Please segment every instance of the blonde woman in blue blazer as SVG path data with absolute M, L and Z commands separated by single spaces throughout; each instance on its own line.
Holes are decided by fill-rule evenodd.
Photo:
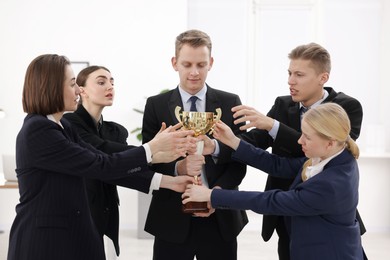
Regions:
M 305 114 L 302 120 L 302 134 L 298 142 L 302 145 L 302 149 L 307 158 L 285 158 L 274 155 L 253 146 L 237 138 L 223 122 L 218 123 L 213 136 L 234 149 L 233 159 L 247 164 L 266 172 L 272 176 L 289 178 L 296 177 L 289 191 L 273 190 L 262 192 L 251 192 L 216 189 L 212 190 L 208 189 L 203 186 L 189 185 L 183 196 L 183 204 L 192 201 L 211 201 L 212 208 L 237 209 L 251 210 L 260 214 L 284 215 L 290 238 L 290 252 L 292 260 L 352 260 L 363 259 L 363 249 L 361 243 L 359 224 L 356 218 L 356 209 L 358 202 L 359 172 L 357 161 L 359 154 L 359 148 L 349 135 L 350 129 L 350 122 L 344 109 L 335 103 L 326 103 L 310 110 Z

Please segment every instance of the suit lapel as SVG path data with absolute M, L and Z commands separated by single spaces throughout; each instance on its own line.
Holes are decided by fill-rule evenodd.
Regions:
M 179 122 L 175 114 L 175 110 L 177 106 L 180 106 L 181 108 L 180 112 L 183 111 L 183 103 L 179 92 L 178 87 L 177 88 L 173 90 L 169 100 L 168 103 L 169 112 L 173 122 L 176 124 Z
M 332 102 L 336 97 L 337 95 L 336 91 L 332 90 L 334 89 L 330 87 L 324 87 L 325 91 L 327 91 L 329 95 L 328 96 L 322 103 Z
M 215 114 L 215 110 L 218 108 L 222 108 L 219 100 L 215 93 L 214 89 L 213 89 L 207 85 L 206 100 L 206 111 L 204 112 L 214 112 Z
M 88 129 L 97 135 L 99 134 L 97 130 L 97 128 L 94 121 L 90 115 L 82 105 L 77 108 L 77 109 L 74 113 L 78 115 L 82 120 L 81 119 L 81 123 L 88 127 Z
M 291 128 L 295 129 L 300 130 L 301 127 L 300 118 L 299 103 L 295 103 L 294 106 L 290 106 L 288 109 L 288 112 L 289 122 L 291 122 Z

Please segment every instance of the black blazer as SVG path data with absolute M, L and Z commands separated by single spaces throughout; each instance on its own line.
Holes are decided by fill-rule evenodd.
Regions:
M 167 189 L 161 189 L 158 191 L 154 191 L 145 226 L 145 230 L 155 236 L 166 241 L 179 243 L 184 241 L 188 237 L 192 215 L 182 213 L 182 204 L 181 194 Z M 166 122 L 167 126 L 178 123 L 174 113 L 176 106 L 184 107 L 178 88 L 165 93 L 148 98 L 145 108 L 142 131 L 143 142 L 147 142 L 151 140 L 159 130 L 162 122 Z M 219 186 L 225 189 L 236 190 L 244 177 L 246 173 L 246 165 L 236 162 L 230 162 L 226 164 L 216 164 L 210 156 L 206 156 L 205 170 L 208 182 L 210 187 Z M 233 119 L 231 109 L 234 106 L 241 104 L 239 97 L 233 94 L 211 88 L 207 85 L 206 102 L 206 111 L 211 112 L 215 112 L 216 108 L 222 108 L 222 114 L 221 120 L 231 127 L 236 134 L 240 133 L 239 126 L 233 124 Z M 234 240 L 248 221 L 245 211 L 235 210 L 230 211 L 222 210 L 216 210 L 215 214 L 222 237 L 227 241 Z M 167 164 L 158 164 L 152 169 L 158 172 L 169 175 L 174 175 L 175 162 Z
M 78 133 L 82 140 L 90 144 L 99 150 L 108 154 L 124 151 L 128 149 L 134 148 L 134 146 L 128 146 L 127 143 L 128 132 L 125 127 L 114 122 L 103 121 L 98 130 L 94 121 L 86 109 L 81 104 L 74 113 L 68 113 L 63 116 L 71 122 L 73 129 Z M 101 236 L 106 235 L 113 241 L 117 255 L 119 255 L 119 213 L 118 209 L 119 201 L 116 185 L 109 184 L 98 180 L 90 179 L 86 179 L 87 192 L 91 214 L 98 231 Z
M 120 185 L 148 193 L 154 172 L 149 170 L 144 148 L 140 147 L 114 154 L 110 156 L 97 150 L 90 145 L 82 141 L 66 119 L 60 120 L 64 128 L 41 115 L 29 114 L 25 119 L 16 141 L 16 170 L 19 184 L 20 202 L 16 207 L 16 216 L 11 227 L 7 260 L 83 260 L 88 259 L 101 260 L 105 259 L 104 250 L 102 240 L 91 217 L 86 191 L 85 178 L 96 179 Z
M 241 135 L 242 139 L 258 147 L 265 149 L 272 146 L 272 153 L 286 157 L 300 157 L 305 156 L 301 148 L 297 141 L 301 135 L 299 103 L 292 101 L 291 95 L 277 97 L 273 106 L 267 115 L 272 118 L 277 119 L 280 123 L 280 127 L 275 141 L 265 130 L 254 129 Z M 362 107 L 359 101 L 341 92 L 337 92 L 328 86 L 324 89 L 330 94 L 322 103 L 331 102 L 336 103 L 344 108 L 351 122 L 351 138 L 355 140 L 359 137 L 363 115 Z M 269 215 L 264 215 L 263 222 L 262 235 L 265 241 L 269 241 L 278 222 L 277 216 Z M 279 189 L 288 190 L 294 179 L 286 179 L 268 176 L 265 190 Z M 365 229 L 360 219 L 361 232 L 364 233 Z

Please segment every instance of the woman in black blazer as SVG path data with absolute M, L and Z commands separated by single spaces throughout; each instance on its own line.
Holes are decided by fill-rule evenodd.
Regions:
M 126 151 L 109 155 L 98 150 L 83 141 L 71 127 L 70 123 L 62 117 L 65 111 L 74 111 L 77 106 L 80 90 L 77 84 L 69 61 L 66 57 L 53 54 L 37 56 L 30 64 L 26 73 L 23 91 L 23 109 L 27 114 L 16 141 L 16 170 L 19 184 L 20 202 L 16 207 L 16 216 L 11 228 L 8 253 L 8 260 L 83 260 L 88 259 L 101 260 L 105 259 L 102 240 L 91 217 L 86 190 L 85 179 L 96 179 L 149 193 L 149 189 L 168 188 L 180 192 L 184 191 L 184 186 L 194 179 L 187 176 L 172 177 L 149 171 L 149 164 L 173 161 L 196 147 L 194 138 L 187 138 L 194 131 L 175 131 L 180 125 L 168 128 L 162 131 L 148 144 Z
M 111 106 L 115 95 L 114 86 L 114 80 L 109 70 L 102 66 L 89 66 L 78 73 L 76 82 L 80 89 L 81 101 L 77 109 L 74 113 L 68 113 L 63 116 L 71 123 L 73 128 L 79 135 L 82 140 L 90 144 L 102 152 L 109 154 L 126 150 L 136 147 L 127 145 L 128 132 L 125 127 L 117 123 L 103 120 L 102 111 L 107 106 Z M 119 213 L 118 209 L 119 201 L 116 185 L 106 183 L 102 181 L 94 179 L 87 179 L 86 182 L 88 199 L 92 217 L 102 240 L 104 235 L 110 238 L 113 242 L 117 256 L 119 256 L 119 242 L 118 238 L 119 230 Z M 109 260 L 111 255 L 106 246 L 106 256 Z

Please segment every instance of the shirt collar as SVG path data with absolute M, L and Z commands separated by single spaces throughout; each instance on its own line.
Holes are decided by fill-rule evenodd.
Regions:
M 199 100 L 204 101 L 206 97 L 207 88 L 206 85 L 198 92 L 194 95 L 192 95 L 187 92 L 179 85 L 179 92 L 181 96 L 183 102 L 187 102 L 191 96 L 197 96 Z
M 50 114 L 46 116 L 49 120 L 57 124 L 62 128 L 64 129 L 64 128 L 59 120 L 58 122 L 57 122 L 53 115 L 54 114 Z
M 322 98 L 309 107 L 306 108 L 310 109 L 308 108 L 314 108 L 321 104 L 329 95 L 329 94 L 324 88 L 323 90 L 323 94 Z M 303 106 L 301 102 L 299 104 L 299 108 L 302 108 Z
M 101 114 L 101 116 L 98 121 L 99 122 L 95 122 L 95 121 L 92 117 L 93 121 L 94 121 L 98 131 L 101 129 L 103 122 L 103 117 Z
M 312 165 L 307 167 L 305 172 L 307 179 L 308 179 L 314 176 L 323 171 L 323 169 L 328 162 L 343 152 L 345 148 L 343 148 L 338 152 L 322 161 L 320 161 L 320 158 L 312 158 Z

